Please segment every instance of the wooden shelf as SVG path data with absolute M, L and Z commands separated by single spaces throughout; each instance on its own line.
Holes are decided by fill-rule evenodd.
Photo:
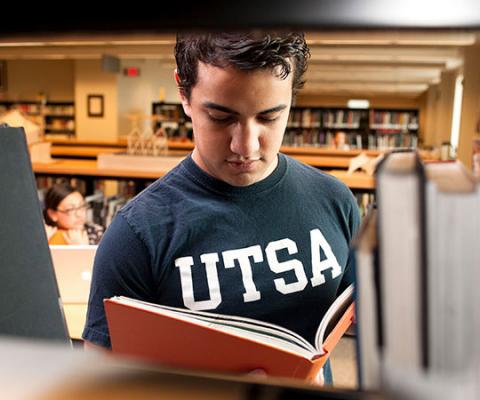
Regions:
M 98 168 L 96 160 L 74 160 L 58 159 L 50 163 L 33 163 L 32 165 L 34 173 L 46 175 L 69 176 L 86 176 L 107 179 L 111 178 L 114 179 L 156 179 L 166 174 L 170 170 L 168 169 L 155 171 L 138 171 L 115 169 L 103 169 Z
M 45 134 L 66 134 L 73 135 L 75 134 L 75 130 L 63 129 L 58 129 L 45 127 Z
M 58 145 L 67 146 L 92 146 L 97 147 L 104 146 L 109 147 L 126 148 L 127 144 L 127 138 L 122 138 L 116 141 L 109 141 L 87 140 L 80 140 L 76 138 L 63 139 L 49 138 L 45 139 L 53 144 L 52 146 Z
M 327 156 L 342 157 L 349 158 L 354 157 L 364 152 L 369 156 L 376 157 L 383 152 L 372 150 L 362 150 L 358 149 L 350 150 L 343 150 L 334 148 L 322 147 L 300 147 L 282 146 L 280 150 L 282 152 L 289 155 L 310 155 Z
M 75 157 L 79 158 L 83 157 L 88 158 L 97 158 L 98 154 L 103 153 L 114 153 L 122 151 L 122 148 L 117 147 L 85 146 L 67 146 L 63 145 L 59 146 L 56 145 L 51 147 L 51 155 L 55 157 Z
M 97 178 L 102 179 L 133 179 L 154 180 L 166 174 L 170 168 L 161 169 L 154 171 L 138 171 L 115 169 L 98 168 L 96 160 L 74 160 L 58 159 L 51 163 L 32 163 L 34 173 L 39 175 L 66 176 L 80 176 Z M 363 189 L 370 190 L 374 188 L 374 178 L 363 173 L 356 173 L 349 175 L 344 171 L 326 171 L 338 178 L 353 189 L 359 190 Z
M 304 163 L 315 167 L 328 168 L 342 168 L 347 169 L 351 158 L 359 154 L 361 151 L 344 151 L 332 149 L 323 149 L 294 148 L 290 149 L 282 149 L 284 153 L 288 154 L 292 157 Z M 74 146 L 68 145 L 53 145 L 51 149 L 51 154 L 53 157 L 76 158 L 85 158 L 94 159 L 98 157 L 98 154 L 105 153 L 109 153 L 126 152 L 126 146 L 96 146 L 88 145 L 84 146 L 78 145 Z M 171 146 L 167 154 L 171 156 L 180 156 L 188 154 L 191 150 L 191 145 L 184 144 L 183 146 Z M 380 153 L 374 152 L 369 152 L 371 156 L 376 156 Z
M 350 189 L 359 190 L 375 190 L 375 178 L 363 172 L 355 172 L 349 175 L 346 171 L 332 170 L 328 170 L 330 171 L 325 171 L 340 180 L 347 185 Z
M 308 146 L 302 147 L 282 146 L 280 151 L 286 154 L 293 155 L 293 154 L 314 155 L 318 155 L 346 157 L 353 157 L 358 155 L 363 152 L 370 156 L 377 156 L 383 152 L 372 150 L 362 150 L 358 149 L 348 150 L 344 150 L 333 148 Z M 75 146 L 79 147 L 83 146 L 100 147 L 106 147 L 126 149 L 127 145 L 127 138 L 122 138 L 116 141 L 107 141 L 79 140 L 74 138 L 70 139 L 62 139 L 48 138 L 47 141 L 51 142 L 53 148 L 60 146 Z M 194 146 L 193 142 L 173 141 L 169 141 L 169 149 L 176 150 L 182 150 L 189 151 L 193 150 Z
M 113 153 L 126 152 L 126 147 L 102 146 L 76 146 L 58 145 L 54 145 L 51 149 L 51 154 L 53 157 L 76 158 L 85 158 L 96 159 L 100 153 Z M 180 156 L 185 155 L 189 152 L 182 150 L 168 150 L 164 155 L 173 156 Z
M 348 168 L 350 160 L 350 157 L 335 157 L 329 156 L 307 155 L 289 155 L 293 158 L 305 164 L 310 165 L 315 167 L 340 168 Z

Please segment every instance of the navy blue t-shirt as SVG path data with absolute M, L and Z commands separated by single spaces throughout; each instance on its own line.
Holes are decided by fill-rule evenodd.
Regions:
M 121 295 L 170 306 L 250 317 L 281 325 L 298 333 L 313 344 L 317 327 L 324 314 L 341 290 L 354 280 L 349 255 L 349 242 L 359 226 L 358 206 L 350 190 L 335 178 L 280 154 L 278 166 L 272 174 L 263 180 L 246 187 L 235 187 L 211 177 L 197 166 L 190 156 L 165 176 L 151 185 L 129 202 L 118 214 L 104 235 L 96 254 L 84 339 L 109 348 L 110 342 L 102 299 Z

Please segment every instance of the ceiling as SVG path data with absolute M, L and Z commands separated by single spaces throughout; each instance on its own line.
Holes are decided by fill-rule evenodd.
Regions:
M 480 36 L 477 31 L 447 30 L 387 30 L 357 31 L 338 31 L 310 32 L 306 34 L 311 52 L 311 58 L 307 76 L 307 83 L 302 93 L 313 94 L 344 95 L 362 97 L 389 96 L 414 98 L 420 95 L 431 85 L 439 83 L 443 71 L 461 68 L 463 63 L 463 49 L 467 46 L 478 45 Z M 162 63 L 174 65 L 173 50 L 175 39 L 174 35 L 159 34 L 155 35 L 131 35 L 125 35 L 85 37 L 63 35 L 59 37 L 28 37 L 11 40 L 2 36 L 0 40 L 0 60 L 29 59 L 47 59 L 54 60 L 77 59 L 99 59 L 104 54 L 114 55 L 124 59 L 157 59 Z

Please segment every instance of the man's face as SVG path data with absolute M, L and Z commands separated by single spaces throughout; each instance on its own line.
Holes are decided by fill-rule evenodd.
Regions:
M 190 101 L 182 96 L 182 101 L 186 114 L 192 118 L 195 146 L 192 157 L 198 166 L 214 177 L 235 186 L 247 186 L 264 179 L 272 173 L 278 162 L 277 156 L 286 126 L 292 97 L 292 73 L 285 79 L 278 78 L 270 69 L 249 72 L 241 71 L 232 67 L 221 68 L 199 62 L 197 83 L 191 90 Z

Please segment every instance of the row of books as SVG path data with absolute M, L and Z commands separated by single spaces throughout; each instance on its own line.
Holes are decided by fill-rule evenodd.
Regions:
M 391 133 L 387 134 L 361 133 L 353 131 L 336 131 L 317 129 L 287 130 L 284 136 L 282 145 L 294 147 L 329 147 L 343 149 L 361 149 L 380 150 L 382 151 L 390 149 L 403 147 L 416 148 L 418 144 L 418 135 L 411 133 Z
M 322 121 L 323 119 L 323 126 L 329 128 L 349 128 L 356 129 L 360 128 L 360 121 L 362 117 L 362 112 L 349 110 L 350 111 L 339 110 L 337 111 L 327 111 L 323 112 Z
M 303 130 L 289 130 L 287 129 L 284 135 L 282 144 L 283 146 L 298 147 L 307 147 L 311 146 L 316 147 L 336 147 L 335 136 L 334 132 L 330 131 L 305 129 Z
M 0 101 L 0 113 L 5 112 L 13 108 L 17 109 L 27 115 L 41 115 L 41 104 L 33 102 L 22 102 L 4 101 Z
M 36 124 L 46 133 L 64 134 L 68 137 L 75 134 L 75 117 L 74 104 L 72 101 L 58 102 L 49 102 L 45 103 L 40 101 L 0 101 L 0 115 L 13 110 L 17 110 L 30 121 Z
M 45 126 L 45 130 L 68 130 L 72 131 L 75 130 L 75 122 L 73 119 L 69 119 L 52 117 L 48 117 L 47 120 L 47 125 Z
M 375 202 L 375 195 L 374 193 L 362 192 L 358 192 L 354 193 L 360 212 L 362 219 L 366 217 L 368 213 L 369 210 L 374 206 Z
M 290 112 L 287 124 L 287 128 L 318 128 L 322 127 L 329 128 L 360 129 L 360 122 L 363 116 L 363 111 L 346 110 L 328 111 L 317 109 L 303 108 L 305 109 L 292 108 Z
M 43 107 L 43 112 L 45 115 L 52 116 L 58 116 L 73 117 L 75 113 L 75 107 L 72 101 L 72 103 L 65 102 L 65 103 L 52 104 L 48 104 Z
M 375 130 L 388 129 L 398 131 L 418 131 L 418 110 L 401 111 L 379 110 L 365 110 L 341 109 L 299 108 L 293 107 L 290 112 L 288 121 L 287 128 L 320 128 L 343 129 L 364 129 L 368 128 Z
M 156 115 L 167 121 L 182 121 L 188 118 L 184 113 L 183 109 L 181 104 L 171 103 L 153 103 L 152 110 L 154 115 Z
M 87 216 L 87 221 L 103 226 L 104 228 L 108 228 L 118 211 L 126 204 L 127 200 L 126 198 L 120 195 L 108 196 L 104 196 L 103 192 L 99 192 L 84 198 L 89 205 Z
M 369 127 L 372 129 L 378 129 L 387 128 L 409 130 L 418 130 L 418 110 L 398 111 L 386 110 L 340 109 L 319 108 L 307 107 L 292 107 L 290 111 L 289 118 L 287 124 L 287 128 L 308 128 L 359 129 Z M 160 116 L 170 121 L 182 121 L 189 120 L 184 113 L 181 104 L 173 103 L 153 103 L 152 108 L 152 114 Z
M 395 129 L 405 131 L 414 130 L 418 130 L 418 114 L 415 112 L 407 111 L 403 112 L 399 111 L 380 111 L 370 110 L 370 127 L 373 129 Z
M 415 151 L 389 153 L 378 166 L 376 174 L 377 188 L 376 192 L 377 210 L 373 209 L 365 219 L 355 244 L 357 283 L 357 308 L 360 372 L 360 381 L 363 388 L 374 389 L 383 385 L 381 378 L 390 370 L 419 377 L 467 376 L 479 372 L 480 358 L 480 345 L 477 338 L 480 333 L 480 293 L 476 285 L 480 279 L 480 255 L 476 243 L 480 234 L 480 182 L 458 162 L 440 162 L 423 164 Z
M 386 134 L 368 135 L 368 149 L 376 149 L 381 151 L 398 148 L 418 148 L 418 137 L 416 134 L 402 133 L 396 133 L 392 134 Z
M 35 181 L 36 179 L 36 185 L 40 199 L 43 203 L 43 196 L 49 188 L 55 184 L 60 183 L 66 183 L 73 187 L 77 188 L 79 192 L 83 195 L 87 192 L 87 184 L 85 180 L 74 177 L 70 178 L 51 176 L 36 176 Z
M 321 125 L 322 113 L 320 110 L 310 109 L 301 110 L 292 108 L 290 112 L 288 121 L 287 123 L 287 127 L 295 128 L 304 127 L 319 128 Z

